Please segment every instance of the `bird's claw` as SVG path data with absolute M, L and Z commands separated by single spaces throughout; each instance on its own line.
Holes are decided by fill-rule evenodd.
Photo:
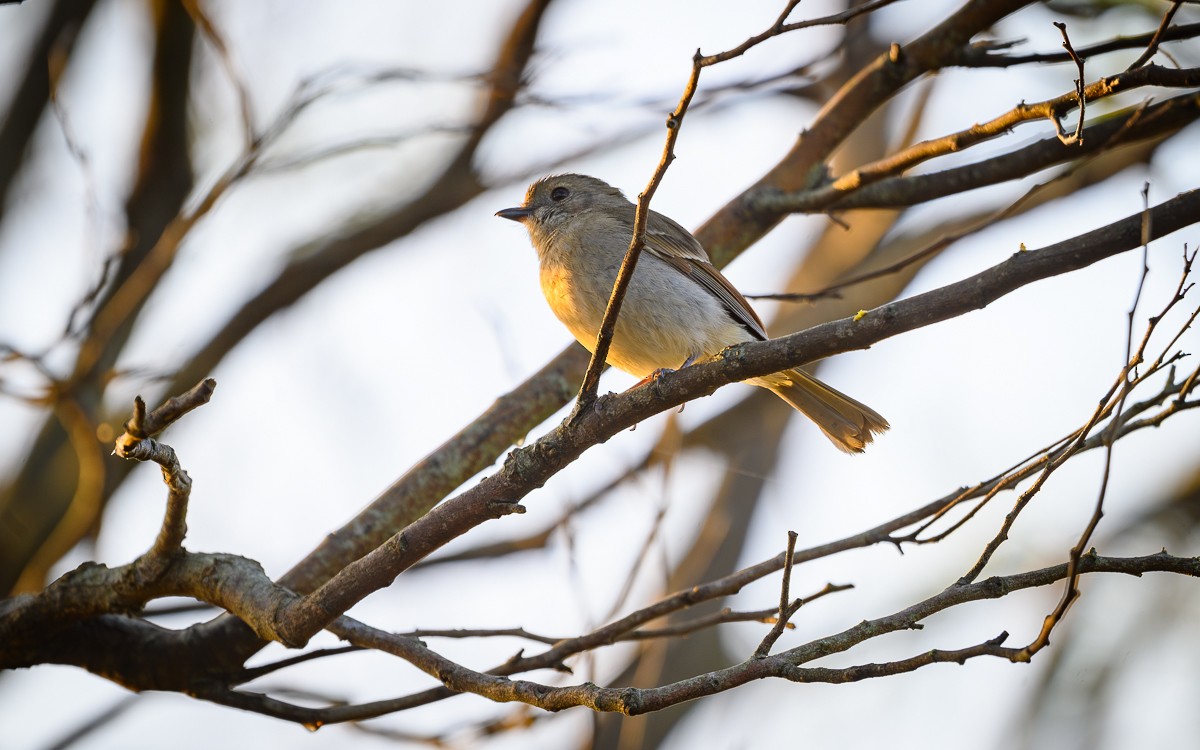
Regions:
M 672 374 L 693 364 L 698 358 L 698 354 L 692 354 L 677 368 L 658 368 L 652 372 L 633 386 L 634 388 L 653 383 L 658 381 L 667 375 Z

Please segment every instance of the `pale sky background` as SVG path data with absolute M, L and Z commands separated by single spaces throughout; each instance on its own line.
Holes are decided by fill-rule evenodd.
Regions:
M 247 555 L 278 576 L 409 467 L 559 352 L 571 338 L 548 311 L 537 286 L 536 260 L 523 230 L 492 215 L 520 201 L 525 184 L 513 181 L 349 267 L 255 332 L 212 374 L 219 383 L 214 400 L 165 434 L 194 481 L 187 547 Z M 1141 254 L 1129 253 L 1077 273 L 1029 286 L 982 310 L 836 358 L 820 376 L 887 415 L 894 428 L 861 457 L 838 455 L 808 422 L 794 420 L 741 562 L 751 564 L 780 552 L 791 528 L 805 547 L 855 533 L 999 471 L 1083 423 L 1119 371 Z M 37 351 L 57 340 L 69 311 L 120 238 L 122 201 L 132 179 L 136 141 L 123 136 L 143 118 L 149 28 L 139 0 L 101 1 L 83 36 L 60 93 L 65 123 L 88 160 L 83 166 L 67 152 L 60 122 L 42 122 L 33 169 L 21 174 L 0 232 L 0 341 Z M 564 167 L 598 176 L 637 196 L 663 148 L 662 119 L 681 93 L 693 51 L 727 49 L 771 24 L 783 2 L 605 2 L 560 1 L 546 18 L 534 71 L 538 94 L 597 99 L 574 108 L 531 108 L 504 120 L 484 144 L 486 173 L 510 175 L 604 135 L 635 128 L 646 134 Z M 415 192 L 454 142 L 442 133 L 245 181 L 195 229 L 120 365 L 167 371 L 206 337 L 305 240 L 352 216 Z M 694 453 L 667 476 L 652 471 L 574 521 L 570 549 L 560 534 L 547 549 L 488 567 L 454 566 L 409 574 L 352 610 L 355 616 L 381 628 L 514 627 L 570 636 L 602 624 L 628 569 L 658 508 L 668 507 L 660 557 L 685 551 L 703 507 L 688 501 L 719 481 L 723 465 Z M 789 736 L 809 747 L 996 748 L 1005 745 L 1048 654 L 1028 666 L 984 659 L 839 687 L 764 681 L 704 701 L 666 747 L 761 747 Z M 261 126 L 307 75 L 413 66 L 452 76 L 485 69 L 520 2 L 206 2 L 248 86 Z M 1200 616 L 1195 581 L 1091 577 L 1071 615 L 1125 673 L 1103 747 L 1196 746 L 1199 654 L 1193 631 L 1167 629 L 1150 644 L 1121 639 L 1123 617 L 1175 586 L 1183 623 Z M 970 566 L 1015 499 L 1004 494 L 972 525 L 938 546 L 860 550 L 797 568 L 793 592 L 817 591 L 829 580 L 858 587 L 804 609 L 777 650 L 904 607 L 947 586 Z M 815 113 L 813 106 L 763 95 L 730 108 L 690 114 L 654 207 L 693 229 L 778 160 Z M 1194 125 L 1157 153 L 1153 164 L 959 243 L 918 275 L 904 296 L 942 286 L 1000 262 L 1024 244 L 1033 250 L 1137 211 L 1146 179 L 1155 203 L 1195 186 L 1200 130 Z M 170 694 L 150 694 L 77 748 L 258 746 L 384 748 L 397 744 L 337 726 L 316 731 Z M 466 83 L 439 81 L 355 87 L 312 108 L 274 151 L 282 158 L 337 143 L 465 122 L 478 101 Z M 42 667 L 0 676 L 0 748 L 41 748 L 128 692 L 76 668 Z M 820 663 L 829 666 L 904 658 L 930 648 L 963 648 L 1009 630 L 1014 644 L 1032 639 L 1062 590 L 1055 586 L 957 610 L 928 620 L 924 631 L 893 635 Z M 1089 518 L 1101 477 L 1098 451 L 1061 470 L 1027 511 L 987 573 L 1015 573 L 1061 561 Z M 1119 443 L 1099 541 L 1179 481 L 1200 450 L 1197 416 L 1185 414 Z M 934 137 L 1067 90 L 1076 71 L 1060 65 L 1043 71 L 949 71 L 940 77 L 920 136 Z M 530 534 L 640 457 L 660 433 L 661 416 L 594 449 L 524 501 L 530 512 L 481 527 L 449 549 Z M 156 466 L 137 469 L 111 504 L 98 545 L 69 555 L 62 571 L 88 558 L 120 565 L 146 549 L 159 526 L 165 494 Z M 395 659 L 354 654 L 307 665 L 261 685 L 303 686 L 359 701 L 399 696 L 433 682 Z M 201 190 L 226 168 L 240 148 L 239 120 L 229 82 L 206 48 L 198 57 L 193 124 Z M 728 268 L 729 278 L 746 293 L 777 291 L 798 252 L 826 219 L 791 218 Z M 822 57 L 837 43 L 838 32 L 820 29 L 785 37 L 703 74 L 701 89 Z M 1200 243 L 1195 227 L 1153 243 L 1137 334 L 1178 282 L 1182 245 Z M 577 709 L 490 741 L 487 748 L 571 748 L 590 730 L 591 716 Z M 471 696 L 378 721 L 418 733 L 509 712 Z M 902 43 L 921 33 L 959 3 L 909 0 L 877 15 L 875 29 Z M 0 397 L 0 471 L 19 463 L 40 416 L 18 402 Z M 43 6 L 0 7 L 0 65 L 13 70 Z M 1000 25 L 997 38 L 1028 37 L 1024 50 L 1057 51 L 1056 15 L 1038 7 Z M 1076 46 L 1153 26 L 1128 9 L 1094 22 L 1069 19 Z M 479 668 L 508 658 L 517 642 L 437 642 L 435 648 Z M 742 395 L 737 384 L 687 407 L 680 421 L 694 425 Z M 766 626 L 742 623 L 720 630 L 730 653 L 750 655 Z M 778 576 L 748 587 L 730 606 L 765 609 L 778 600 Z M 620 670 L 620 649 L 609 649 L 573 678 L 602 681 Z M 661 566 L 643 569 L 633 600 L 645 603 L 659 591 Z M 1024 124 L 1000 144 L 1046 137 L 1049 123 Z M 977 200 L 1017 196 L 1036 180 L 980 191 Z M 936 203 L 914 211 L 899 232 L 949 209 Z M 838 4 L 805 1 L 795 18 L 823 16 Z M 119 405 L 147 386 L 129 380 L 113 391 Z M 1150 538 L 1141 547 L 1100 551 L 1149 555 L 1162 543 Z M 1123 68 L 1116 54 L 1089 63 L 1105 73 Z M 633 379 L 610 372 L 601 388 L 623 390 Z M 1077 716 L 1062 721 L 1065 748 Z M 1193 330 L 1180 348 L 1200 350 Z M 1079 664 L 1081 682 L 1099 664 Z M 1199 20 L 1187 8 L 1176 22 Z

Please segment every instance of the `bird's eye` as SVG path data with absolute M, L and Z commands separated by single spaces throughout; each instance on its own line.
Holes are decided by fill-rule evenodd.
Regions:
M 559 186 L 554 188 L 551 193 L 551 199 L 556 202 L 559 202 L 565 199 L 569 196 L 570 192 L 566 187 Z

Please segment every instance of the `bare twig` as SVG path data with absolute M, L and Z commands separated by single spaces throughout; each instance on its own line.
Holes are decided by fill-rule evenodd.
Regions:
M 186 393 L 172 398 L 148 414 L 141 396 L 135 398 L 133 415 L 126 425 L 126 431 L 117 439 L 113 453 L 122 458 L 139 461 L 151 461 L 159 464 L 169 491 L 165 515 L 158 537 L 145 558 L 149 564 L 159 565 L 180 549 L 186 532 L 186 515 L 191 486 L 191 480 L 181 466 L 173 448 L 150 438 L 190 411 L 209 402 L 217 382 L 210 378 L 198 384 Z
M 754 652 L 753 657 L 757 659 L 765 658 L 770 652 L 771 648 L 783 633 L 789 622 L 791 616 L 799 607 L 803 599 L 798 599 L 793 603 L 790 598 L 790 587 L 796 543 L 798 535 L 793 531 L 789 531 L 786 553 L 786 561 L 782 578 L 778 616 L 774 625 L 760 643 Z
M 1082 136 L 1084 128 L 1086 101 L 1084 61 L 1076 52 L 1071 44 L 1067 31 L 1066 23 L 1054 22 L 1055 27 L 1058 28 L 1063 38 L 1063 46 L 1066 50 L 1077 67 L 1079 77 L 1075 80 L 1077 101 L 1079 109 L 1078 121 L 1075 133 L 1070 136 L 1064 134 L 1057 112 L 1053 113 L 1050 118 L 1054 125 L 1059 139 L 1064 145 L 1082 145 L 1083 141 Z
M 126 431 L 134 438 L 150 437 L 157 434 L 192 410 L 207 403 L 215 390 L 216 382 L 213 378 L 207 378 L 194 386 L 185 393 L 170 398 L 147 415 L 145 405 L 139 396 L 135 398 L 134 415 L 126 425 Z
M 945 505 L 915 529 L 901 536 L 894 536 L 889 540 L 898 546 L 906 542 L 921 544 L 933 544 L 941 541 L 965 525 L 999 493 L 1013 488 L 1057 458 L 1078 434 L 1078 430 L 1039 450 L 1000 474 L 963 491 L 948 499 Z M 1158 393 L 1126 409 L 1126 418 L 1135 413 L 1140 413 L 1153 406 L 1160 406 L 1173 396 L 1183 399 L 1190 388 L 1169 378 Z M 1168 406 L 1149 418 L 1137 421 L 1123 421 L 1115 435 L 1120 438 L 1138 430 L 1158 425 L 1176 411 L 1182 401 L 1173 401 Z M 921 536 L 932 526 L 961 504 L 973 499 L 980 499 L 969 512 L 945 529 L 929 536 Z M 1078 451 L 1083 452 L 1105 446 L 1109 427 L 1100 435 L 1090 435 Z M 1195 408 L 1196 403 L 1183 401 L 1187 408 Z
M 1018 517 L 1052 474 L 1087 444 L 1088 435 L 1100 421 L 1113 414 L 1112 425 L 1099 437 L 1107 452 L 1111 452 L 1111 442 L 1121 423 L 1121 415 L 1127 395 L 1131 389 L 1169 362 L 1167 352 L 1200 309 L 1188 320 L 1163 352 L 1142 375 L 1130 380 L 1129 376 L 1134 367 L 1143 361 L 1152 336 L 1162 318 L 1179 302 L 1190 287 L 1187 283 L 1192 265 L 1185 254 L 1185 267 L 1176 291 L 1158 315 L 1150 318 L 1143 338 L 1135 353 L 1127 357 L 1118 377 L 1103 397 L 1087 422 L 1068 439 L 1045 463 L 1034 483 L 1022 493 L 996 535 L 988 544 L 975 564 L 962 580 L 975 580 L 1000 545 L 1008 538 L 1008 534 Z M 1144 249 L 1154 234 L 1151 213 L 1143 209 L 1140 230 Z M 1090 530 L 1099 519 L 1097 515 L 1082 539 L 1083 543 L 1090 537 Z M 1144 282 L 1144 278 L 1139 282 L 1138 297 Z M 1081 545 L 1078 554 L 1083 554 Z M 1143 268 L 1149 268 L 1144 261 Z
M 1063 149 L 1057 137 L 1046 138 L 1008 152 L 973 163 L 928 173 L 888 177 L 862 186 L 837 197 L 830 203 L 824 190 L 818 189 L 794 195 L 787 199 L 796 210 L 806 212 L 860 208 L 901 208 L 1024 177 L 1058 164 L 1109 151 L 1117 146 L 1162 138 L 1195 121 L 1200 108 L 1195 96 L 1186 94 L 1159 101 L 1147 100 L 1104 118 L 1094 119 L 1085 129 L 1084 145 L 1072 150 Z
M 697 50 L 693 58 L 693 68 L 683 93 L 675 109 L 666 120 L 667 134 L 661 158 L 646 188 L 639 194 L 636 206 L 633 236 L 616 278 L 589 365 L 584 377 L 574 411 L 569 419 L 572 423 L 595 403 L 600 376 L 604 369 L 620 309 L 644 245 L 649 217 L 649 204 L 671 162 L 675 159 L 674 148 L 684 116 L 696 90 L 702 65 L 701 51 Z
M 1196 403 L 1185 401 L 1195 387 L 1198 369 L 1181 382 L 1176 380 L 1173 363 L 1182 356 L 1174 348 L 1182 336 L 1200 315 L 1200 304 L 1179 327 L 1173 337 L 1160 349 L 1160 353 L 1139 372 L 1125 389 L 1129 393 L 1165 368 L 1169 368 L 1167 379 L 1157 393 L 1125 408 L 1123 417 L 1112 421 L 1100 434 L 1087 437 L 1080 448 L 1081 452 L 1103 446 L 1134 431 L 1159 424 L 1180 408 L 1195 408 Z M 1082 430 L 1076 431 L 1040 449 L 1000 474 L 960 493 L 919 527 L 902 537 L 895 537 L 891 540 L 898 545 L 905 541 L 926 544 L 939 542 L 965 524 L 999 492 L 1012 487 L 1059 458 L 1080 435 Z M 1183 266 L 1178 283 L 1172 298 L 1156 318 L 1160 318 L 1182 300 L 1192 287 L 1191 274 L 1196 253 L 1189 254 L 1185 245 L 1183 256 Z M 926 530 L 959 504 L 978 497 L 983 497 L 968 513 L 944 531 L 928 537 L 920 537 Z M 1149 337 L 1158 325 L 1148 327 L 1137 357 L 1130 361 L 1142 361 Z M 1162 406 L 1159 412 L 1136 421 L 1131 418 Z M 1115 405 L 1111 400 L 1105 407 L 1102 418 L 1109 418 Z M 1143 223 L 1143 236 L 1150 232 L 1149 223 Z
M 844 11 L 815 19 L 786 23 L 786 19 L 799 4 L 800 0 L 790 0 L 772 26 L 765 31 L 748 39 L 736 47 L 723 52 L 702 57 L 700 62 L 703 68 L 714 65 L 740 56 L 759 44 L 773 37 L 793 31 L 827 25 L 840 25 L 845 24 L 857 17 L 871 13 L 898 0 L 874 0 L 854 6 Z
M 1127 70 L 1132 70 L 1141 67 L 1150 61 L 1158 51 L 1159 46 L 1164 39 L 1167 31 L 1174 16 L 1182 4 L 1182 0 L 1174 0 L 1171 6 L 1166 12 L 1159 26 L 1147 44 L 1144 52 L 1132 63 L 1128 66 Z
M 1062 620 L 1079 595 L 1079 563 L 1104 512 L 1104 503 L 1109 483 L 1115 437 L 1131 387 L 1129 380 L 1131 372 L 1141 360 L 1145 347 L 1154 328 L 1154 322 L 1150 325 L 1136 358 L 1133 354 L 1135 317 L 1149 271 L 1149 244 L 1151 233 L 1149 209 L 1149 182 L 1143 186 L 1142 266 L 1133 301 L 1127 315 L 1126 347 L 1123 356 L 1120 383 L 1110 428 L 1102 433 L 1104 440 L 1104 460 L 1100 486 L 1093 513 L 1076 543 L 1069 552 L 1066 583 L 1062 596 L 1053 611 L 1045 617 L 1038 635 L 1018 653 L 1016 660 L 1026 661 L 1049 644 L 1052 631 Z M 1168 308 L 1178 300 L 1180 296 L 1174 295 Z
M 403 636 L 415 638 L 437 637 L 457 639 L 487 637 L 514 637 L 550 645 L 552 645 L 563 638 L 541 635 L 530 632 L 523 628 L 500 628 L 498 629 L 419 629 L 397 634 Z
M 237 684 L 243 684 L 275 672 L 300 664 L 319 659 L 363 650 L 356 646 L 351 645 L 331 648 L 318 649 L 255 667 L 245 669 L 238 675 Z
M 735 611 L 729 608 L 662 627 L 639 628 L 617 638 L 617 641 L 634 641 L 669 638 L 690 634 L 715 625 L 738 622 L 758 622 L 774 624 L 778 616 L 778 607 L 753 611 Z M 794 628 L 794 625 L 788 624 L 787 628 Z

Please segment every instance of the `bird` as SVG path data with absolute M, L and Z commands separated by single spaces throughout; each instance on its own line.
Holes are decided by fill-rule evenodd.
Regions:
M 650 210 L 644 247 L 621 306 L 606 363 L 644 380 L 716 355 L 732 345 L 768 339 L 763 323 L 742 294 L 715 268 L 701 243 L 673 219 Z M 593 352 L 617 274 L 633 235 L 636 207 L 618 189 L 595 177 L 569 173 L 546 176 L 532 183 L 521 206 L 503 209 L 495 215 L 524 224 L 539 260 L 541 289 L 552 311 L 581 345 Z M 890 425 L 879 413 L 795 367 L 744 382 L 768 389 L 811 420 L 839 450 L 858 454 Z

